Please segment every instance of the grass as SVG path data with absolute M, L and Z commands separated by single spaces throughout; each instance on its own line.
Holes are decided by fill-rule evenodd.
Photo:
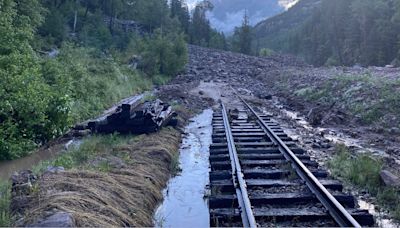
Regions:
M 40 198 L 33 202 L 28 209 L 27 224 L 41 216 L 43 211 L 48 211 L 53 209 L 73 211 L 77 226 L 151 226 L 154 209 L 162 201 L 162 191 L 173 172 L 178 172 L 179 145 L 181 134 L 178 130 L 171 128 L 165 128 L 160 131 L 151 135 L 127 136 L 115 135 L 93 136 L 84 141 L 78 149 L 62 155 L 57 158 L 38 167 L 37 172 L 41 172 L 49 165 L 63 166 L 67 169 L 66 173 L 47 176 L 46 181 L 42 182 L 40 187 L 41 191 Z M 119 159 L 124 162 L 125 167 L 121 169 L 112 164 Z M 51 189 L 59 194 L 54 194 L 46 189 Z M 99 211 L 92 208 L 105 208 Z M 71 195 L 71 190 L 78 193 Z
M 376 197 L 378 204 L 389 211 L 393 218 L 400 221 L 400 191 L 397 189 L 383 185 L 380 180 L 380 172 L 383 167 L 383 162 L 379 159 L 373 157 L 373 156 L 365 154 L 361 155 L 352 155 L 348 148 L 343 145 L 338 145 L 336 148 L 336 153 L 333 158 L 329 161 L 328 165 L 333 175 L 334 176 L 367 191 L 373 196 Z
M 113 150 L 113 147 L 125 143 L 134 136 L 121 136 L 117 134 L 112 134 L 110 135 L 95 135 L 85 139 L 79 147 L 67 153 L 62 154 L 53 160 L 40 162 L 40 164 L 33 168 L 34 173 L 39 174 L 46 170 L 48 166 L 61 166 L 67 169 L 76 168 L 82 166 L 88 166 L 87 162 L 91 159 L 100 154 L 111 154 Z M 101 162 L 97 168 L 101 171 L 106 172 L 109 168 L 109 163 Z
M 179 159 L 180 154 L 178 153 L 176 153 L 172 155 L 172 157 L 170 165 L 171 174 L 174 176 L 178 175 L 182 170 L 181 171 Z
M 364 124 L 368 124 L 377 123 L 377 125 L 383 125 L 388 124 L 384 117 L 387 115 L 398 117 L 394 124 L 396 126 L 400 126 L 400 94 L 398 91 L 400 84 L 400 80 L 383 80 L 369 73 L 365 74 L 344 74 L 338 75 L 328 80 L 312 85 L 298 89 L 295 93 L 296 96 L 311 102 L 317 102 L 329 106 L 335 103 L 359 118 L 360 122 Z M 394 125 L 390 123 L 389 122 L 390 127 Z
M 11 226 L 11 217 L 10 208 L 11 186 L 9 182 L 0 181 L 0 227 L 7 227 Z

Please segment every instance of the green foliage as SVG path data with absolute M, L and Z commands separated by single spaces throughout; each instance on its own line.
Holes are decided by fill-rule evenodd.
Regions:
M 261 23 L 255 28 L 257 39 L 263 47 L 299 55 L 314 65 L 351 65 L 358 64 L 383 66 L 392 62 L 398 55 L 400 50 L 398 32 L 400 28 L 399 18 L 400 0 L 391 1 L 387 0 L 338 0 L 334 1 L 328 0 L 319 1 L 315 0 L 303 0 L 285 13 Z
M 181 0 L 171 0 L 170 6 L 171 10 L 171 17 L 174 18 L 174 17 L 178 18 L 179 21 L 182 27 L 183 31 L 187 34 L 189 33 L 190 20 L 190 16 L 188 6 Z
M 212 10 L 213 6 L 211 2 L 207 0 L 203 0 L 198 3 L 195 8 L 193 13 L 192 20 L 190 24 L 188 33 L 189 37 L 189 42 L 192 44 L 217 49 L 228 50 L 225 34 L 221 32 L 219 32 L 211 27 L 209 20 L 207 19 L 206 12 Z
M 379 204 L 388 209 L 395 219 L 400 220 L 400 210 L 399 206 L 400 200 L 400 193 L 398 189 L 396 189 L 382 185 L 380 179 L 380 172 L 383 166 L 383 161 L 366 154 L 353 156 L 345 145 L 337 145 L 335 156 L 329 161 L 328 165 L 333 175 L 351 183 L 361 188 L 368 190 L 369 193 L 376 197 Z
M 124 97 L 149 89 L 153 83 L 162 84 L 185 67 L 187 56 L 187 50 L 179 21 L 170 17 L 170 10 L 166 1 L 152 0 L 138 0 L 131 4 L 123 0 L 103 1 L 96 0 L 80 1 L 70 0 L 62 1 L 40 0 L 1 0 L 0 5 L 0 66 L 0 136 L 0 160 L 17 158 L 28 154 L 32 149 L 65 132 L 71 124 L 92 117 Z M 133 56 L 141 55 L 146 75 L 128 67 Z M 53 58 L 38 56 L 31 46 L 36 50 L 46 51 L 55 48 L 59 50 L 59 55 Z M 133 26 L 126 28 L 125 23 L 139 25 L 140 28 Z
M 79 148 L 75 148 L 68 152 L 62 154 L 55 159 L 50 161 L 46 161 L 42 162 L 33 169 L 36 174 L 39 174 L 46 170 L 48 166 L 60 166 L 66 169 L 70 169 L 79 167 L 85 165 L 91 165 L 86 162 L 101 154 L 110 154 L 114 146 L 125 143 L 130 139 L 127 137 L 122 137 L 117 134 L 113 134 L 111 135 L 102 135 L 92 136 L 86 139 L 80 144 Z M 100 171 L 106 169 L 107 164 L 101 164 Z
M 11 225 L 11 217 L 10 208 L 11 190 L 11 186 L 9 182 L 0 181 L 0 227 L 10 227 Z
M 156 30 L 152 36 L 146 38 L 141 44 L 140 52 L 142 59 L 140 65 L 141 69 L 148 75 L 156 75 L 160 74 L 167 75 L 174 75 L 183 69 L 186 63 L 187 59 L 187 50 L 186 45 L 183 34 L 177 34 L 171 33 L 167 34 L 163 34 L 161 30 Z
M 94 116 L 121 99 L 130 95 L 138 93 L 150 88 L 151 84 L 151 80 L 147 79 L 138 72 L 132 71 L 126 66 L 121 64 L 110 56 L 105 56 L 100 52 L 93 48 L 85 48 L 79 47 L 69 44 L 65 44 L 62 48 L 59 56 L 55 60 L 55 69 L 62 69 L 62 77 L 65 82 L 62 87 L 70 89 L 67 93 L 71 99 L 70 105 L 71 109 L 70 114 L 73 122 L 81 121 Z
M 295 91 L 295 95 L 310 101 L 317 102 L 329 106 L 335 103 L 341 104 L 343 108 L 352 114 L 358 116 L 361 124 L 370 124 L 375 123 L 378 125 L 385 123 L 385 115 L 399 116 L 400 110 L 400 95 L 397 91 L 400 81 L 391 79 L 389 80 L 381 80 L 380 78 L 367 73 L 368 74 L 345 74 L 339 75 L 328 80 L 323 80 L 319 83 L 313 86 L 303 88 Z M 400 122 L 396 120 L 391 122 L 392 126 L 396 126 L 400 124 Z
M 259 52 L 259 56 L 266 57 L 273 55 L 275 52 L 273 50 L 266 48 L 262 48 Z
M 42 76 L 40 64 L 29 43 L 32 39 L 34 30 L 42 20 L 40 14 L 41 9 L 37 1 L 23 1 L 16 4 L 12 1 L 0 1 L 0 32 L 2 35 L 0 39 L 0 78 L 2 82 L 0 85 L 0 127 L 0 133 L 2 137 L 0 140 L 0 160 L 17 158 L 26 154 L 28 150 L 50 138 L 57 136 L 60 132 L 64 130 L 65 126 L 58 124 L 63 117 L 66 111 L 65 107 L 68 101 L 67 97 L 59 97 L 56 89 L 47 84 Z
M 252 54 L 252 29 L 249 23 L 249 19 L 246 11 L 245 14 L 243 18 L 243 22 L 241 27 L 237 27 L 232 38 L 233 40 L 233 51 L 239 52 L 244 54 L 248 54 L 248 55 Z

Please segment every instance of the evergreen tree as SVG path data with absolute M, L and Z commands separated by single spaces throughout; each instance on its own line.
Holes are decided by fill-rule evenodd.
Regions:
M 235 28 L 235 31 L 233 36 L 234 41 L 233 42 L 234 50 L 244 54 L 248 54 L 248 55 L 252 54 L 252 30 L 251 28 L 247 11 L 245 11 L 243 19 L 242 26 L 237 28 Z

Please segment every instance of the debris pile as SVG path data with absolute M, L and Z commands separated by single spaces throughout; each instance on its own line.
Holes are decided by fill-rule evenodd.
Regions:
M 121 104 L 114 112 L 94 120 L 88 122 L 86 128 L 91 130 L 94 133 L 102 133 L 107 134 L 117 132 L 125 134 L 130 133 L 136 134 L 151 133 L 156 132 L 165 126 L 170 125 L 175 126 L 177 123 L 176 114 L 170 105 L 158 99 L 154 101 L 149 101 L 142 103 L 134 101 Z

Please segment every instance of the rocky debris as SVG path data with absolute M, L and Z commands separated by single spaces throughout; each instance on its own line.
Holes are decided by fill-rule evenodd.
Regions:
M 11 176 L 12 190 L 13 195 L 23 195 L 30 194 L 33 185 L 36 181 L 37 179 L 36 175 L 34 175 L 32 171 L 28 170 L 25 170 L 15 173 Z
M 124 103 L 117 108 L 114 112 L 106 116 L 89 122 L 87 126 L 92 132 L 101 133 L 111 133 L 115 132 L 140 134 L 145 133 L 151 133 L 156 132 L 163 127 L 168 125 L 171 120 L 176 117 L 177 114 L 173 111 L 170 105 L 158 99 L 154 101 L 148 101 L 142 104 L 137 101 L 129 103 Z
M 45 172 L 45 174 L 56 174 L 63 173 L 65 170 L 65 168 L 60 166 L 48 166 Z
M 51 215 L 38 221 L 32 224 L 27 225 L 27 227 L 75 227 L 75 221 L 71 213 L 65 212 L 55 212 L 57 213 Z
M 26 207 L 28 207 L 33 194 L 35 193 L 35 184 L 37 181 L 37 176 L 33 174 L 33 172 L 29 170 L 24 170 L 13 174 L 10 179 L 12 184 L 11 193 L 11 210 L 13 214 L 20 214 L 24 212 Z
M 380 173 L 380 177 L 382 182 L 387 186 L 392 187 L 400 187 L 400 178 L 388 170 L 382 170 Z

